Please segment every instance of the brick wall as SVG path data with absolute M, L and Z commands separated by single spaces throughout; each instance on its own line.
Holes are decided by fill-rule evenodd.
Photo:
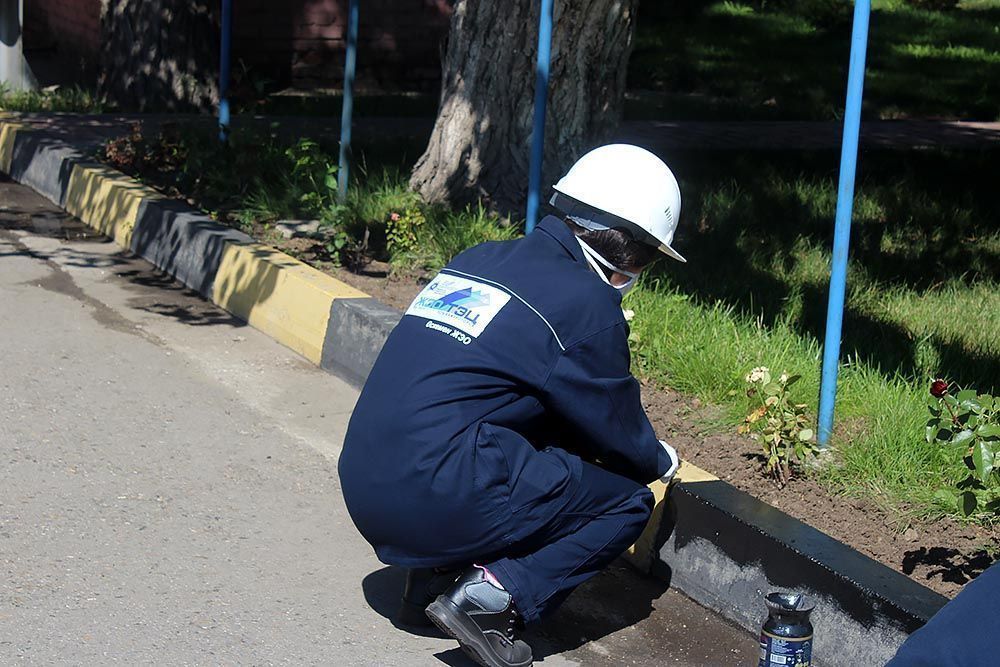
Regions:
M 343 75 L 347 5 L 347 0 L 291 0 L 281 3 L 264 0 L 242 0 L 234 16 L 234 62 L 241 58 L 246 65 L 298 87 L 339 87 Z M 357 79 L 358 89 L 401 90 L 425 90 L 435 87 L 440 77 L 440 47 L 449 25 L 452 0 L 363 0 L 360 10 Z
M 26 0 L 24 4 L 24 36 L 26 49 L 55 49 L 75 66 L 84 65 L 84 69 L 91 69 L 97 65 L 100 40 L 100 0 Z
M 347 0 L 235 0 L 234 4 L 233 47 L 234 69 L 239 73 L 241 60 L 251 71 L 278 82 L 304 88 L 340 87 L 343 73 Z M 357 79 L 358 90 L 428 90 L 435 87 L 440 77 L 440 46 L 448 30 L 452 0 L 361 0 Z M 25 39 L 27 47 L 43 48 L 55 45 L 61 53 L 79 62 L 82 58 L 91 66 L 97 63 L 100 41 L 100 0 L 25 0 Z

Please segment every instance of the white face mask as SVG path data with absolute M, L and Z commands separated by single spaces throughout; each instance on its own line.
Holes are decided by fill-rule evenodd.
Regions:
M 635 284 L 638 274 L 627 271 L 614 266 L 581 239 L 577 236 L 576 238 L 583 251 L 584 255 L 591 267 L 604 282 L 618 290 L 622 296 L 628 293 Z M 625 276 L 630 279 L 622 285 L 613 285 L 608 278 L 602 266 L 614 272 Z

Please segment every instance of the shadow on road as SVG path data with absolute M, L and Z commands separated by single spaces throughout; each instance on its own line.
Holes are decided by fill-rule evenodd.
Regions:
M 639 575 L 627 565 L 616 563 L 580 587 L 552 617 L 525 632 L 524 638 L 532 647 L 536 662 L 549 656 L 574 650 L 588 643 L 597 641 L 641 622 L 653 613 L 653 602 L 665 593 L 668 587 L 666 583 Z M 369 606 L 399 629 L 419 636 L 442 637 L 435 629 L 419 629 L 398 625 L 395 619 L 405 580 L 405 569 L 386 567 L 367 575 L 362 583 L 363 593 Z M 456 666 L 472 664 L 459 649 L 435 654 L 445 664 Z

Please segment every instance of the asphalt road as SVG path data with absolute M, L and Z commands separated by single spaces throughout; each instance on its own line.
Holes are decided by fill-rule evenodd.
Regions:
M 120 664 L 469 665 L 450 640 L 407 632 L 392 625 L 403 573 L 380 564 L 349 521 L 339 490 L 335 463 L 357 391 L 133 259 L 21 186 L 0 181 L 0 664 Z M 756 665 L 756 641 L 679 594 L 622 566 L 614 567 L 577 592 L 557 615 L 528 637 L 543 665 Z

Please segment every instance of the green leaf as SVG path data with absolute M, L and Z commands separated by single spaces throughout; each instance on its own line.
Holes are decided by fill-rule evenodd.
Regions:
M 781 387 L 776 383 L 771 382 L 765 384 L 763 388 L 763 392 L 769 396 L 775 396 L 781 392 Z
M 957 446 L 960 445 L 968 445 L 973 440 L 975 435 L 973 431 L 969 429 L 964 429 L 953 436 L 951 443 Z
M 951 489 L 941 488 L 934 493 L 934 499 L 948 506 L 954 506 L 957 504 L 958 498 L 957 494 Z
M 967 517 L 975 512 L 978 502 L 975 494 L 969 491 L 967 491 L 962 493 L 958 500 L 958 510 L 963 516 Z
M 956 484 L 957 488 L 961 490 L 973 489 L 982 490 L 986 488 L 981 481 L 975 476 L 971 474 Z M 971 462 L 971 455 L 968 459 L 967 464 L 970 470 L 974 469 L 974 465 Z
M 939 420 L 935 419 L 928 420 L 925 430 L 925 438 L 927 443 L 933 443 L 936 439 L 936 435 L 940 429 L 939 424 Z
M 1000 438 L 1000 425 L 987 423 L 983 423 L 976 430 L 976 435 L 981 438 L 988 439 Z
M 798 439 L 803 442 L 811 440 L 814 434 L 812 429 L 807 429 L 800 430 L 798 435 Z
M 801 379 L 801 374 L 790 375 L 786 382 L 786 387 L 789 387 Z
M 976 413 L 980 413 L 983 411 L 983 407 L 975 397 L 971 399 L 967 399 L 960 402 L 960 408 L 965 411 Z
M 972 457 L 975 468 L 979 478 L 985 484 L 993 472 L 995 460 L 994 453 L 987 443 L 980 441 L 973 448 Z
M 955 398 L 960 403 L 972 399 L 976 399 L 977 395 L 975 390 L 966 389 L 958 392 Z
M 941 488 L 936 491 L 933 496 L 936 502 L 943 508 L 949 511 L 953 511 L 955 507 L 960 507 L 960 502 L 959 495 L 954 489 L 948 488 Z

